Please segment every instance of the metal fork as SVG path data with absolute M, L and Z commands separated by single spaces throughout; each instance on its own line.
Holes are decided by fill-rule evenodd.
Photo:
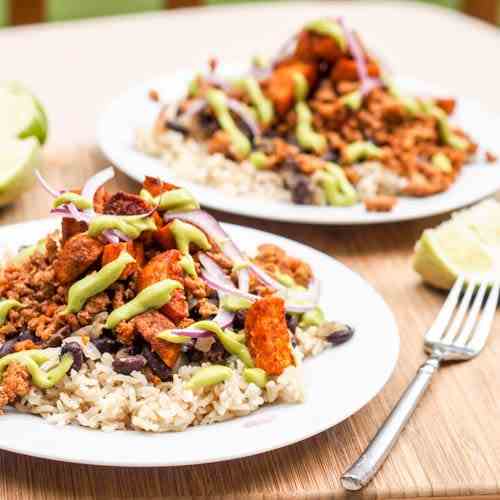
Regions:
M 342 486 L 348 490 L 359 490 L 372 479 L 384 462 L 429 385 L 433 375 L 444 361 L 463 361 L 472 359 L 480 353 L 485 344 L 493 322 L 498 302 L 500 285 L 498 279 L 484 281 L 459 275 L 434 323 L 425 336 L 425 349 L 430 355 L 428 359 L 419 369 L 416 375 L 374 438 L 360 457 L 341 477 Z M 486 294 L 488 298 L 482 307 Z M 465 290 L 462 296 L 460 295 L 465 285 Z

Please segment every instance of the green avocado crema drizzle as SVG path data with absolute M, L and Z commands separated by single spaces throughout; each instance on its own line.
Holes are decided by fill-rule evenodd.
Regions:
M 300 327 L 305 328 L 313 326 L 319 326 L 325 322 L 324 312 L 318 307 L 316 308 L 303 314 L 303 315 L 299 324 Z
M 322 154 L 325 150 L 327 146 L 327 142 L 325 137 L 315 132 L 312 127 L 312 114 L 308 106 L 305 102 L 298 102 L 295 108 L 297 115 L 296 135 L 300 146 L 307 151 L 312 151 L 318 154 Z
M 108 317 L 105 327 L 109 329 L 115 328 L 121 321 L 128 320 L 151 309 L 158 309 L 170 301 L 173 293 L 176 289 L 182 288 L 182 284 L 175 280 L 165 279 L 154 284 L 144 289 L 132 300 L 112 312 Z
M 231 378 L 233 374 L 233 370 L 226 366 L 220 365 L 213 365 L 199 368 L 196 372 L 185 385 L 185 388 L 193 390 L 217 384 L 225 381 Z
M 206 251 L 211 249 L 211 246 L 205 234 L 194 225 L 175 219 L 170 225 L 171 232 L 175 239 L 178 250 L 185 255 L 189 254 L 189 248 L 191 243 L 195 244 L 199 249 Z
M 136 260 L 126 252 L 122 252 L 118 258 L 102 267 L 99 271 L 90 274 L 73 284 L 68 291 L 68 302 L 67 306 L 63 312 L 63 314 L 75 313 L 80 311 L 83 307 L 88 299 L 102 292 L 119 279 L 126 266 Z
M 242 158 L 246 158 L 251 153 L 251 144 L 249 140 L 237 127 L 230 113 L 228 108 L 225 94 L 221 90 L 210 89 L 206 94 L 206 99 L 216 118 L 220 126 L 229 136 L 234 150 L 237 155 Z
M 266 154 L 261 151 L 254 151 L 249 155 L 249 160 L 256 169 L 261 170 L 267 168 L 267 167 L 269 163 L 269 158 Z
M 8 313 L 13 309 L 17 309 L 23 306 L 22 305 L 22 304 L 16 300 L 12 299 L 3 299 L 5 300 L 0 300 L 0 326 L 4 324 L 6 321 Z
M 450 160 L 445 154 L 440 152 L 432 156 L 431 161 L 432 165 L 441 171 L 445 173 L 451 173 L 453 170 L 452 164 Z
M 197 201 L 189 191 L 183 188 L 179 188 L 163 193 L 158 196 L 154 197 L 145 189 L 140 190 L 140 195 L 145 201 L 154 206 L 159 210 L 163 211 L 174 210 L 194 210 L 200 207 Z
M 342 98 L 340 99 L 344 106 L 354 111 L 358 110 L 361 106 L 362 102 L 362 95 L 361 91 L 357 90 L 340 97 Z
M 319 35 L 330 36 L 338 45 L 344 53 L 347 47 L 347 42 L 342 28 L 339 23 L 334 20 L 328 19 L 317 19 L 319 20 L 312 21 L 306 24 L 304 27 L 305 30 L 315 33 Z
M 93 203 L 89 200 L 81 195 L 68 191 L 63 193 L 56 198 L 53 203 L 53 207 L 56 208 L 63 204 L 67 204 L 71 203 L 81 210 L 84 210 L 93 208 Z
M 294 72 L 292 75 L 293 82 L 294 96 L 296 102 L 304 101 L 307 97 L 309 90 L 309 85 L 306 78 L 302 73 L 298 72 Z
M 255 78 L 249 77 L 241 80 L 237 85 L 244 89 L 253 105 L 256 109 L 259 120 L 262 124 L 266 126 L 270 124 L 274 117 L 274 110 L 272 102 L 265 97 L 259 84 Z
M 382 150 L 371 142 L 367 141 L 357 141 L 349 144 L 346 148 L 345 154 L 347 162 L 351 164 L 364 159 L 380 158 L 382 154 Z
M 268 379 L 267 375 L 265 371 L 259 368 L 246 368 L 243 372 L 243 377 L 247 383 L 253 383 L 260 388 L 264 388 L 266 386 Z
M 357 201 L 357 194 L 355 189 L 350 183 L 341 167 L 335 164 L 329 163 L 325 170 L 321 171 L 316 174 L 316 178 L 323 189 L 328 204 L 335 206 L 349 206 L 355 204 Z
M 100 215 L 95 217 L 89 222 L 88 235 L 92 237 L 96 237 L 104 231 L 110 229 L 114 229 L 118 230 L 130 238 L 135 239 L 139 237 L 143 231 L 152 230 L 157 230 L 156 225 L 153 218 L 142 215 L 132 215 L 128 216 L 112 215 Z
M 190 254 L 185 254 L 180 260 L 179 262 L 184 272 L 194 279 L 196 279 L 198 275 L 197 274 L 194 260 Z
M 424 113 L 437 119 L 440 137 L 443 143 L 448 145 L 457 150 L 466 150 L 469 145 L 468 141 L 454 133 L 451 128 L 449 123 L 447 114 L 432 101 L 422 101 L 421 105 Z
M 253 303 L 247 299 L 233 295 L 223 295 L 221 302 L 221 306 L 226 310 L 230 312 L 236 312 L 242 310 L 249 309 Z
M 213 321 L 205 320 L 194 323 L 189 327 L 191 328 L 200 329 L 209 331 L 215 334 L 226 350 L 231 354 L 239 358 L 247 368 L 254 368 L 254 363 L 250 354 L 246 346 L 240 342 L 234 333 L 229 331 L 223 331 L 219 325 Z
M 59 364 L 47 372 L 41 369 L 41 365 L 51 358 L 44 350 L 30 350 L 9 354 L 0 359 L 0 380 L 4 371 L 10 363 L 15 362 L 25 367 L 32 377 L 32 382 L 38 387 L 42 389 L 46 389 L 51 387 L 58 383 L 70 369 L 74 361 L 73 356 L 69 353 L 64 354 L 60 360 Z

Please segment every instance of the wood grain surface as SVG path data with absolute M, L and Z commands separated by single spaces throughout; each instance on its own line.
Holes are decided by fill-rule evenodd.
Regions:
M 167 498 L 201 496 L 228 496 L 318 497 L 344 494 L 339 481 L 341 472 L 354 461 L 376 431 L 423 360 L 422 335 L 433 320 L 443 301 L 443 295 L 422 285 L 410 265 L 413 245 L 423 229 L 438 224 L 444 217 L 415 222 L 367 227 L 350 227 L 338 228 L 267 222 L 220 213 L 213 213 L 222 220 L 245 225 L 296 239 L 337 258 L 367 279 L 383 296 L 396 315 L 401 337 L 401 354 L 395 373 L 381 394 L 355 415 L 334 428 L 299 444 L 251 458 L 203 466 L 138 470 L 65 464 L 0 452 L 0 498 L 10 500 L 100 498 Z M 500 494 L 500 390 L 499 335 L 492 335 L 485 352 L 476 360 L 442 369 L 387 462 L 372 484 L 363 491 L 363 497 L 390 497 L 491 495 Z M 46 153 L 44 173 L 54 186 L 80 186 L 82 180 L 107 164 L 97 149 L 81 148 Z M 40 187 L 21 197 L 16 205 L 0 212 L 0 225 L 46 216 L 49 199 Z M 136 185 L 119 173 L 114 187 L 134 189 Z M 496 315 L 495 333 L 500 332 L 500 314 Z M 348 380 L 332 382 L 332 396 L 337 384 L 349 384 Z M 365 376 L 360 365 L 359 377 Z
M 457 95 L 480 97 L 490 110 L 500 112 L 500 70 L 490 63 L 497 57 L 500 37 L 492 27 L 446 11 L 414 4 L 339 1 L 229 7 L 159 14 L 37 27 L 16 28 L 1 30 L 2 74 L 22 81 L 33 88 L 48 108 L 52 129 L 45 156 L 44 173 L 54 185 L 78 187 L 92 173 L 107 164 L 94 145 L 96 118 L 110 98 L 135 82 L 181 66 L 203 63 L 212 54 L 233 60 L 275 48 L 304 20 L 323 15 L 344 15 L 390 63 L 394 71 L 437 82 Z M 401 356 L 394 374 L 380 395 L 342 424 L 302 443 L 252 458 L 211 465 L 161 469 L 120 469 L 64 464 L 0 452 L 0 499 L 25 500 L 209 497 L 328 498 L 344 496 L 338 476 L 356 459 L 383 421 L 424 358 L 421 339 L 443 302 L 443 295 L 422 285 L 410 266 L 413 245 L 423 229 L 439 223 L 443 217 L 389 225 L 338 228 L 268 222 L 216 213 L 221 220 L 255 227 L 295 239 L 338 258 L 369 281 L 381 293 L 396 315 L 401 337 Z M 349 498 L 500 496 L 500 337 L 498 316 L 494 332 L 479 359 L 442 369 L 382 470 L 367 489 Z M 0 210 L 0 224 L 10 224 L 47 215 L 48 197 L 39 187 L 22 196 L 14 206 Z M 120 174 L 115 185 L 127 189 L 134 185 Z M 336 384 L 349 384 L 348 380 L 332 381 L 332 395 Z M 196 36 L 185 36 L 196 28 Z M 365 375 L 359 365 L 359 378 Z

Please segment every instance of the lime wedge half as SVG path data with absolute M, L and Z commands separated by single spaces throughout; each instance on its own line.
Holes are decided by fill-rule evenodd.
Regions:
M 15 83 L 7 83 L 0 86 L 0 137 L 16 137 L 21 138 L 36 137 L 42 145 L 47 138 L 48 124 L 47 117 L 39 101 L 27 90 L 19 84 Z
M 459 212 L 453 216 L 452 220 L 444 223 L 434 229 L 426 230 L 416 245 L 413 263 L 414 268 L 422 277 L 424 281 L 439 288 L 450 289 L 459 273 L 484 279 L 500 273 L 500 205 L 491 199 L 470 209 Z
M 34 170 L 40 167 L 41 159 L 41 147 L 38 141 L 35 137 L 24 139 L 4 139 L 0 145 L 0 206 L 8 204 L 15 200 L 23 192 L 32 187 L 35 181 Z

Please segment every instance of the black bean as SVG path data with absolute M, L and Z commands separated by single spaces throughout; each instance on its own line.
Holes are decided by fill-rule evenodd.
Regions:
M 203 130 L 204 134 L 210 136 L 214 134 L 219 129 L 219 125 L 217 121 L 212 113 L 204 110 L 197 115 L 199 125 Z
M 146 358 L 139 354 L 137 355 L 130 355 L 119 358 L 115 358 L 112 365 L 114 370 L 119 373 L 128 375 L 134 371 L 139 371 L 146 366 Z
M 296 184 L 292 189 L 292 201 L 296 204 L 305 205 L 309 204 L 313 204 L 313 189 L 311 183 L 309 179 L 304 177 L 298 180 Z
M 2 346 L 0 348 L 0 358 L 5 356 L 14 352 L 14 347 L 17 341 L 17 338 L 13 338 L 6 340 Z
M 81 369 L 84 359 L 84 355 L 81 346 L 76 342 L 69 342 L 65 344 L 61 347 L 60 357 L 67 353 L 71 354 L 73 357 L 73 363 L 71 367 L 73 370 L 78 371 Z
M 246 311 L 242 310 L 236 312 L 233 321 L 233 328 L 236 330 L 240 330 L 244 329 L 245 325 Z
M 286 317 L 287 325 L 288 329 L 294 334 L 298 325 L 299 320 L 298 319 L 297 315 L 287 314 L 286 313 Z
M 146 343 L 142 336 L 135 336 L 134 340 L 130 349 L 130 353 L 135 355 L 136 354 L 141 354 L 143 349 L 146 344 Z
M 189 363 L 193 363 L 197 364 L 199 363 L 208 362 L 216 364 L 221 363 L 226 360 L 229 354 L 217 339 L 212 345 L 208 352 L 203 352 L 197 349 L 192 344 L 185 352 L 185 356 Z
M 167 366 L 157 354 L 151 351 L 149 347 L 145 346 L 142 353 L 146 359 L 148 365 L 154 373 L 156 375 L 163 381 L 167 381 L 172 380 L 173 376 L 172 370 Z
M 92 340 L 92 342 L 101 353 L 108 353 L 112 354 L 117 352 L 121 345 L 118 341 L 106 336 L 102 336 Z
M 329 150 L 323 155 L 322 159 L 329 162 L 333 162 L 337 163 L 338 162 L 340 158 L 340 154 L 335 150 Z
M 339 323 L 333 322 L 325 323 L 320 327 L 320 334 L 328 341 L 333 345 L 339 345 L 351 339 L 354 334 L 354 330 L 351 326 Z
M 188 135 L 189 133 L 189 129 L 180 123 L 169 120 L 166 120 L 165 125 L 165 127 L 169 129 L 180 133 L 184 135 Z

